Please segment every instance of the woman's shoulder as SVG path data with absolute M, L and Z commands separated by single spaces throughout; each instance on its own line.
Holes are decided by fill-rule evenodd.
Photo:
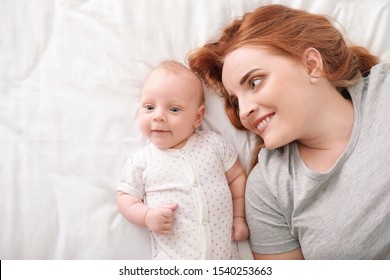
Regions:
M 259 163 L 262 162 L 266 164 L 266 165 L 279 166 L 283 166 L 287 163 L 289 162 L 293 152 L 293 144 L 295 143 L 291 143 L 286 145 L 279 148 L 273 150 L 269 150 L 265 148 L 262 148 L 259 153 L 258 158 Z
M 252 170 L 253 176 L 258 176 L 266 184 L 272 185 L 275 181 L 284 179 L 288 179 L 290 176 L 290 168 L 293 161 L 294 161 L 292 143 L 283 147 L 273 150 L 269 150 L 265 148 L 261 149 L 261 150 L 258 156 L 258 162 Z
M 390 62 L 383 62 L 379 63 L 372 67 L 371 70 L 379 71 L 383 71 L 390 72 Z
M 386 95 L 390 97 L 390 95 L 386 94 L 390 88 L 390 63 L 379 63 L 371 68 L 369 73 L 368 73 L 356 84 L 348 88 L 348 91 L 354 101 L 358 103 L 358 104 L 367 102 L 374 104 L 379 101 L 383 103 L 382 97 Z
M 376 65 L 371 68 L 370 73 L 367 78 L 368 83 L 370 84 L 374 83 L 380 85 L 389 85 L 390 83 L 390 63 L 384 62 L 386 63 L 380 63 Z

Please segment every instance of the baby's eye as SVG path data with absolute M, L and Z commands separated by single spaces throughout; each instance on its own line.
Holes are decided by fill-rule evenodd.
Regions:
M 262 80 L 259 78 L 255 78 L 250 81 L 252 91 L 254 89 L 261 84 Z
M 172 107 L 171 106 L 170 111 L 176 113 L 181 111 L 181 109 L 177 107 Z
M 154 106 L 152 105 L 148 105 L 150 104 L 144 106 L 144 107 L 147 111 L 151 111 L 154 110 Z

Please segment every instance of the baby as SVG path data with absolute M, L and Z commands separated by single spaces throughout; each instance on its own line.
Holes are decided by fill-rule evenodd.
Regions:
M 197 130 L 202 121 L 205 111 L 203 87 L 201 81 L 190 70 L 180 63 L 166 60 L 150 73 L 143 86 L 139 114 L 139 125 L 142 132 L 152 143 L 133 153 L 126 162 L 117 190 L 117 203 L 119 210 L 128 221 L 139 226 L 149 228 L 152 247 L 152 258 L 157 259 L 232 259 L 239 258 L 235 241 L 245 240 L 250 236 L 245 217 L 245 202 L 244 198 L 246 175 L 233 146 L 216 133 Z

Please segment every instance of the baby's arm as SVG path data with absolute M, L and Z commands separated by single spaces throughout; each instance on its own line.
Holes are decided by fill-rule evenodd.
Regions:
M 246 240 L 249 236 L 249 230 L 246 222 L 245 213 L 245 194 L 246 174 L 239 160 L 238 157 L 235 163 L 226 173 L 226 176 L 228 181 L 232 196 L 233 202 L 233 227 L 232 240 L 237 241 Z
M 124 217 L 130 222 L 139 226 L 149 228 L 151 231 L 162 234 L 166 234 L 170 233 L 172 228 L 173 222 L 173 212 L 178 206 L 177 204 L 167 205 L 161 207 L 151 208 L 145 205 L 141 199 L 120 191 L 117 192 L 116 200 L 119 210 Z

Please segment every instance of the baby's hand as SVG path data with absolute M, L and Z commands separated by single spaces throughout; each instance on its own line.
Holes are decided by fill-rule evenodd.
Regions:
M 246 221 L 244 217 L 234 217 L 233 219 L 233 223 L 232 240 L 235 241 L 242 241 L 248 239 L 249 235 L 249 230 Z
M 173 223 L 173 212 L 177 209 L 178 205 L 179 204 L 173 204 L 169 205 L 165 205 L 160 207 L 153 208 L 150 208 L 146 214 L 145 219 L 145 223 L 146 225 L 151 231 L 162 234 L 168 234 L 171 232 Z

